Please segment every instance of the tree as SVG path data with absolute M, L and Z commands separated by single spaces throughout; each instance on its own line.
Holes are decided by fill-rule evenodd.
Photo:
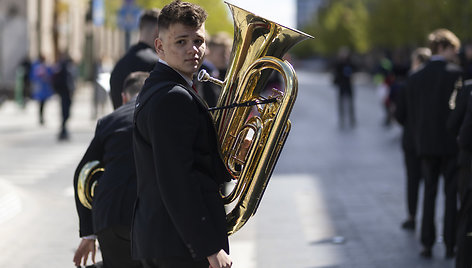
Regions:
M 229 10 L 222 0 L 189 0 L 188 1 L 199 5 L 205 9 L 208 13 L 208 17 L 206 23 L 205 22 L 206 29 L 209 34 L 213 34 L 220 31 L 224 31 L 232 34 L 233 30 L 232 21 L 229 15 Z M 168 4 L 172 2 L 172 0 L 136 0 L 137 5 L 143 8 L 161 8 Z

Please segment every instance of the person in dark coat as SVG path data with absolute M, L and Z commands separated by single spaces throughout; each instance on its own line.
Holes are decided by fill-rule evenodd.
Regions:
M 396 98 L 395 104 L 396 108 L 394 113 L 395 119 L 403 126 L 402 141 L 402 146 L 404 157 L 404 161 L 406 169 L 406 190 L 408 218 L 402 223 L 401 228 L 408 230 L 414 230 L 416 227 L 416 219 L 419 187 L 422 176 L 421 173 L 421 161 L 415 149 L 414 134 L 414 124 L 415 124 L 413 115 L 411 114 L 415 107 L 416 102 L 407 98 L 407 90 L 415 90 L 408 87 L 408 79 L 406 84 L 399 88 Z M 431 50 L 425 47 L 421 47 L 414 50 L 411 57 L 411 62 L 410 75 L 422 69 L 431 56 Z
M 156 40 L 155 47 L 160 59 L 151 73 L 138 97 L 136 105 L 133 141 L 137 174 L 138 188 L 132 226 L 132 257 L 142 260 L 144 267 L 210 267 L 218 268 L 231 266 L 226 228 L 226 216 L 223 201 L 219 193 L 222 184 L 231 177 L 219 156 L 216 131 L 206 103 L 192 88 L 192 77 L 201 65 L 206 47 L 204 22 L 207 16 L 207 12 L 197 5 L 185 2 L 175 1 L 163 8 L 159 17 L 159 36 Z
M 86 264 L 90 252 L 94 258 L 95 252 L 95 239 L 97 238 L 100 245 L 104 267 L 122 268 L 142 267 L 140 262 L 131 259 L 130 227 L 133 205 L 136 198 L 136 173 L 132 145 L 133 115 L 137 95 L 149 74 L 145 72 L 132 72 L 124 82 L 124 90 L 122 97 L 124 105 L 108 115 L 98 120 L 95 135 L 78 166 L 74 177 L 75 197 L 76 207 L 79 217 L 81 243 L 75 253 L 73 260 L 76 266 L 80 265 L 81 261 Z M 98 184 L 95 189 L 92 204 L 92 210 L 85 207 L 80 203 L 77 193 L 77 184 L 79 172 L 86 163 L 95 160 L 99 161 L 105 170 L 98 180 Z
M 456 56 L 460 46 L 460 42 L 453 32 L 445 29 L 439 29 L 434 31 L 428 36 L 429 44 L 432 54 L 430 62 L 422 69 L 410 76 L 408 94 L 412 101 L 417 102 L 413 111 L 414 123 L 415 149 L 422 161 L 422 172 L 425 182 L 425 188 L 423 206 L 423 214 L 421 226 L 421 241 L 423 248 L 420 255 L 426 258 L 432 258 L 432 249 L 436 239 L 435 214 L 435 204 L 438 187 L 439 176 L 443 174 L 444 180 L 445 204 L 444 227 L 443 234 L 447 258 L 451 258 L 455 255 L 457 204 L 457 165 L 456 160 L 457 150 L 456 137 L 447 130 L 447 123 L 450 113 L 450 99 L 456 87 L 461 80 L 461 68 L 457 65 L 452 63 Z
M 458 142 L 460 150 L 460 159 L 459 164 L 461 167 L 461 175 L 459 180 L 460 208 L 458 220 L 457 240 L 457 245 L 456 268 L 468 268 L 472 267 L 472 256 L 470 253 L 472 249 L 472 179 L 471 175 L 472 143 L 472 80 L 468 80 L 464 81 L 464 93 L 469 93 L 467 99 L 466 110 L 463 117 L 464 117 L 458 135 Z
M 232 41 L 229 35 L 224 32 L 219 32 L 219 33 L 212 35 L 209 40 L 207 49 L 203 63 L 200 69 L 204 69 L 214 78 L 224 81 L 227 68 L 229 64 Z M 221 87 L 211 82 L 200 82 L 194 79 L 195 86 L 199 94 L 207 103 L 209 107 L 216 107 L 217 102 L 221 91 Z
M 123 89 L 123 81 L 130 73 L 138 71 L 150 72 L 158 60 L 157 54 L 153 48 L 155 37 L 156 39 L 158 33 L 157 20 L 159 13 L 158 9 L 153 9 L 144 11 L 139 20 L 139 39 L 138 43 L 130 47 L 126 53 L 116 64 L 111 73 L 110 80 L 110 95 L 114 110 L 115 109 L 122 105 L 121 98 L 121 93 Z
M 73 93 L 75 89 L 75 80 L 76 74 L 75 67 L 74 63 L 68 54 L 69 53 L 61 53 L 60 57 L 55 67 L 53 78 L 53 86 L 56 93 L 60 96 L 61 102 L 61 113 L 62 117 L 61 124 L 61 129 L 58 135 L 58 139 L 60 141 L 69 139 L 69 132 L 67 128 L 67 122 L 70 116 L 70 111 L 72 103 L 72 99 Z
M 334 83 L 338 89 L 338 110 L 339 126 L 343 129 L 345 122 L 345 117 L 348 116 L 349 123 L 350 127 L 354 127 L 356 124 L 356 120 L 354 104 L 354 94 L 353 89 L 352 80 L 354 73 L 354 66 L 351 61 L 350 53 L 349 49 L 345 47 L 340 50 L 337 57 L 334 68 Z

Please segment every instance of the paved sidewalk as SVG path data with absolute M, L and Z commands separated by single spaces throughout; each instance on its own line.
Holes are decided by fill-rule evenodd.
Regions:
M 298 70 L 299 94 L 291 116 L 292 129 L 257 213 L 242 230 L 230 237 L 231 255 L 235 263 L 234 268 L 454 268 L 454 261 L 444 259 L 444 246 L 439 238 L 434 250 L 433 260 L 422 260 L 418 255 L 420 248 L 418 232 L 405 232 L 400 225 L 405 216 L 404 170 L 400 144 L 400 127 L 393 125 L 390 129 L 382 126 L 383 112 L 375 91 L 365 76 L 356 83 L 356 107 L 359 125 L 354 129 L 339 129 L 336 120 L 336 95 L 329 74 Z M 45 127 L 40 128 L 37 122 L 36 103 L 30 102 L 24 111 L 19 109 L 14 102 L 7 102 L 0 106 L 0 148 L 7 148 L 10 155 L 0 155 L 0 252 L 0 267 L 59 267 L 72 267 L 73 252 L 78 244 L 77 221 L 72 194 L 71 175 L 93 134 L 96 120 L 91 120 L 91 88 L 82 88 L 76 93 L 71 121 L 72 138 L 69 143 L 58 143 L 56 137 L 59 127 L 58 99 L 53 99 L 47 106 L 48 120 Z M 442 190 L 438 190 L 437 226 L 439 235 L 442 226 L 443 204 Z

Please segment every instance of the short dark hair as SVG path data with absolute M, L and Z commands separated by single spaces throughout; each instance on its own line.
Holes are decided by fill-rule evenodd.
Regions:
M 143 11 L 139 19 L 139 28 L 140 30 L 144 28 L 150 27 L 154 27 L 157 25 L 159 16 L 160 10 L 156 8 L 152 9 L 151 9 Z
M 137 72 L 133 72 L 128 75 L 125 80 L 123 84 L 123 92 L 128 94 L 132 96 L 138 94 L 144 84 L 145 80 L 149 77 L 149 73 L 140 71 Z
M 181 2 L 180 0 L 176 0 L 171 3 L 163 7 L 159 16 L 158 23 L 159 31 L 169 29 L 171 24 L 180 23 L 184 25 L 198 28 L 204 23 L 207 17 L 207 13 L 204 9 L 199 6 L 195 4 L 186 2 Z

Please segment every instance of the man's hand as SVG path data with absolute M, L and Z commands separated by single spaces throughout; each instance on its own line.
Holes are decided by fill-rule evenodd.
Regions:
M 92 256 L 92 262 L 95 263 L 96 246 L 95 239 L 82 239 L 82 240 L 77 249 L 74 255 L 73 261 L 77 267 L 81 265 L 81 261 L 83 260 L 83 266 L 86 266 L 87 264 L 88 257 L 91 252 Z
M 230 268 L 232 265 L 232 261 L 227 253 L 222 249 L 220 251 L 212 255 L 207 257 L 208 260 L 210 264 L 209 268 Z

